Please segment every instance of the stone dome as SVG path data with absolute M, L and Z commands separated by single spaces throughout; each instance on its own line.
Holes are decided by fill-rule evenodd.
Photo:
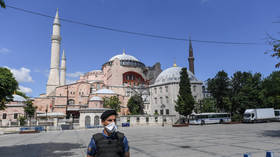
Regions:
M 23 97 L 19 95 L 14 94 L 12 95 L 13 97 L 13 101 L 16 102 L 22 102 L 27 100 Z
M 158 76 L 155 82 L 156 86 L 158 84 L 162 84 L 174 82 L 179 82 L 180 80 L 180 74 L 182 67 L 171 67 L 161 72 Z M 193 73 L 188 70 L 187 70 L 190 81 L 198 81 L 196 77 L 195 77 Z
M 112 57 L 109 61 L 112 61 L 116 59 L 117 58 L 120 60 L 126 60 L 135 61 L 139 62 L 139 60 L 133 56 L 125 54 L 125 53 L 117 55 L 116 55 Z

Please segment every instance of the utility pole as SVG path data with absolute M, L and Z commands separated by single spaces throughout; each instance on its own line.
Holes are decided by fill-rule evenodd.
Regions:
M 66 85 L 66 92 L 67 90 L 66 97 L 66 113 L 65 111 L 66 115 L 66 119 L 68 115 L 68 113 L 67 112 L 69 103 L 68 98 L 69 91 L 68 90 L 68 85 Z

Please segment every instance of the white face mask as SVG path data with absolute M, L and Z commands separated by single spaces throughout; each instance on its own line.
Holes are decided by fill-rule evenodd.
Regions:
M 106 126 L 105 127 L 106 131 L 111 134 L 117 131 L 117 125 L 116 127 L 115 122 L 113 122 L 111 123 Z

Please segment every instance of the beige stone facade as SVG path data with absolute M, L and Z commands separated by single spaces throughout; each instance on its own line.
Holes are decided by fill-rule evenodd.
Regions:
M 4 105 L 6 105 L 6 109 L 4 110 L 0 110 L 0 126 L 19 126 L 19 117 L 24 116 L 25 113 L 24 112 L 25 101 L 26 101 L 24 98 L 18 95 L 13 95 L 14 98 L 13 101 L 12 101 L 8 103 Z
M 46 112 L 61 112 L 69 116 L 70 114 L 75 115 L 77 119 L 79 116 L 79 111 L 86 108 L 103 108 L 103 100 L 91 100 L 94 97 L 99 97 L 102 99 L 105 97 L 117 96 L 122 104 L 120 104 L 121 108 L 120 115 L 127 115 L 128 113 L 127 103 L 130 97 L 135 94 L 138 94 L 144 90 L 148 94 L 148 88 L 150 84 L 149 80 L 154 79 L 148 76 L 147 73 L 151 73 L 152 70 L 145 66 L 142 62 L 138 61 L 135 57 L 122 53 L 124 54 L 117 55 L 111 58 L 108 62 L 104 63 L 101 70 L 94 70 L 84 74 L 79 77 L 81 78 L 74 83 L 56 87 L 56 89 L 51 93 L 55 94 L 51 96 L 42 95 L 41 97 L 35 98 L 34 104 L 38 107 L 37 111 L 42 113 Z M 142 89 L 141 91 L 138 89 Z
M 156 63 L 152 67 L 148 67 L 143 63 L 133 56 L 126 54 L 123 50 L 123 53 L 114 56 L 104 63 L 100 70 L 93 70 L 84 74 L 74 83 L 64 85 L 62 82 L 59 86 L 53 79 L 59 78 L 58 73 L 56 75 L 59 62 L 59 45 L 54 48 L 56 40 L 61 38 L 59 33 L 60 29 L 58 14 L 58 12 L 54 24 L 54 35 L 59 35 L 59 38 L 52 38 L 51 70 L 49 76 L 49 80 L 47 84 L 47 92 L 34 100 L 34 104 L 37 108 L 37 113 L 44 113 L 49 112 L 66 114 L 66 118 L 73 117 L 73 119 L 80 119 L 80 126 L 92 125 L 95 120 L 97 124 L 97 120 L 92 119 L 92 117 L 100 116 L 100 111 L 104 109 L 103 98 L 106 97 L 117 96 L 121 103 L 120 105 L 121 109 L 119 114 L 124 116 L 129 114 L 127 103 L 130 97 L 136 94 L 141 95 L 144 101 L 145 108 L 144 111 L 147 115 L 153 116 L 156 110 L 160 113 L 160 107 L 163 103 L 163 99 L 168 102 L 165 107 L 164 115 L 178 115 L 174 108 L 174 102 L 176 99 L 179 89 L 178 84 L 178 80 L 169 81 L 165 80 L 160 77 L 164 72 L 166 76 L 172 75 L 173 73 L 168 74 L 168 69 L 162 72 L 160 63 Z M 196 100 L 202 99 L 202 82 L 196 79 L 191 81 L 193 94 Z M 157 88 L 160 90 L 168 90 L 168 92 L 157 94 L 153 92 Z M 62 58 L 64 58 L 62 68 L 65 73 L 66 67 L 64 52 Z M 155 103 L 155 99 L 159 99 L 162 98 L 160 103 Z M 176 78 L 178 77 L 178 71 L 177 69 Z M 194 79 L 193 73 L 189 72 Z M 60 78 L 60 80 L 64 80 L 66 78 Z M 165 79 L 172 78 L 172 77 L 168 77 Z M 194 67 L 192 59 L 192 65 Z

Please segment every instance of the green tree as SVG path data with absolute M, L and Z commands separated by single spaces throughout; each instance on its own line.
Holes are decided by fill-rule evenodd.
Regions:
M 218 110 L 224 112 L 224 111 L 228 111 L 230 107 L 229 101 L 230 81 L 228 77 L 228 74 L 222 70 L 223 71 L 219 71 L 214 78 L 210 79 L 207 80 L 207 89 L 211 94 L 215 100 L 216 101 L 216 105 Z
M 27 100 L 26 103 L 26 107 L 25 105 L 24 110 L 26 115 L 29 119 L 29 123 L 31 126 L 31 118 L 34 117 L 37 107 L 33 106 L 33 104 L 32 100 Z
M 128 101 L 127 106 L 130 112 L 130 114 L 134 115 L 139 114 L 143 114 L 144 112 L 144 104 L 141 96 L 139 95 L 133 95 Z
M 215 99 L 211 98 L 205 98 L 201 100 L 199 104 L 200 108 L 200 112 L 202 113 L 207 112 L 216 112 L 216 104 Z
M 113 96 L 109 98 L 108 97 L 104 97 L 103 99 L 104 103 L 104 107 L 113 109 L 117 111 L 118 113 L 120 110 L 120 105 L 121 103 L 118 97 L 117 96 Z
M 6 8 L 6 6 L 4 0 L 0 0 L 0 4 L 2 8 Z
M 280 59 L 280 40 L 278 40 L 268 35 L 269 40 L 268 42 L 271 46 L 272 44 L 272 50 L 269 50 L 273 53 L 270 55 L 273 57 L 277 57 L 275 58 Z M 280 66 L 280 62 L 279 62 L 274 66 L 277 68 L 279 68 Z M 269 52 L 264 52 L 267 53 Z
M 264 107 L 272 107 L 276 109 L 280 109 L 280 71 L 274 71 L 266 78 L 264 80 L 262 84 L 262 90 L 260 96 L 262 98 L 264 105 Z
M 5 107 L 5 103 L 6 103 L 12 100 L 12 96 L 15 91 L 17 90 L 18 86 L 18 84 L 10 70 L 6 68 L 0 67 L 0 102 L 0 110 L 4 110 L 6 106 Z
M 188 76 L 187 69 L 183 67 L 180 73 L 179 91 L 179 93 L 177 97 L 176 106 L 175 104 L 175 109 L 179 114 L 184 116 L 186 117 L 191 114 L 194 108 L 194 106 L 195 102 L 193 97 L 191 91 L 190 81 Z
M 235 73 L 234 74 L 231 81 L 231 113 L 233 114 L 237 114 L 242 115 L 246 109 L 251 108 L 253 108 L 262 107 L 262 101 L 260 97 L 261 87 L 262 82 L 261 78 L 261 74 L 259 73 L 252 74 L 251 72 L 241 72 L 239 71 Z
M 25 125 L 25 121 L 27 119 L 23 116 L 20 116 L 19 118 L 20 126 L 24 126 Z

